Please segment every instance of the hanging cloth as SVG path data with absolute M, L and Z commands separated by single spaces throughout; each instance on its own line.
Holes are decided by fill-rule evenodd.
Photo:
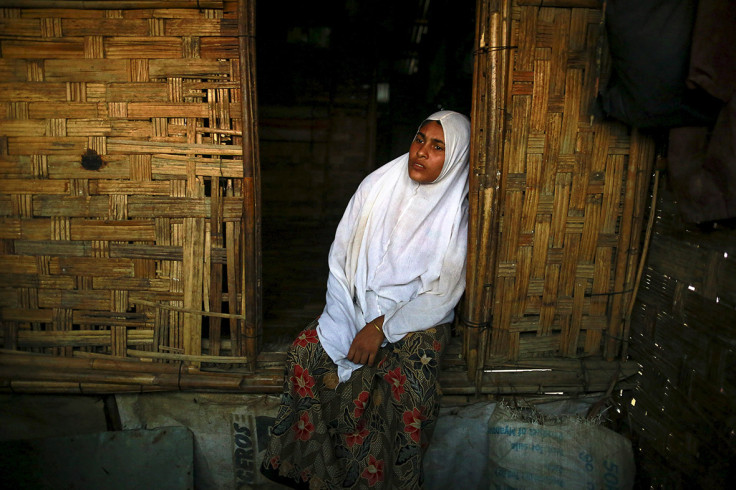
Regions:
M 736 3 L 732 0 L 699 0 L 693 35 L 687 84 L 692 88 L 700 88 L 723 104 L 713 127 L 680 127 L 671 129 L 668 156 L 668 169 L 671 183 L 684 221 L 699 223 L 736 217 L 736 47 Z

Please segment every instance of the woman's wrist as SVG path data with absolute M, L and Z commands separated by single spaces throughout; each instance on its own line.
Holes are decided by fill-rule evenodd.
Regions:
M 376 318 L 367 323 L 367 326 L 371 326 L 377 330 L 381 335 L 382 337 L 386 337 L 385 336 L 383 329 L 383 323 L 384 317 L 380 316 Z

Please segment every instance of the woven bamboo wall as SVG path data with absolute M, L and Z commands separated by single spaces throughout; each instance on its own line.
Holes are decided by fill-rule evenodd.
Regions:
M 736 229 L 733 222 L 706 230 L 683 224 L 670 192 L 664 186 L 662 196 L 657 206 L 657 217 L 646 267 L 632 318 L 630 355 L 641 367 L 636 387 L 623 405 L 627 410 L 641 456 L 640 480 L 650 488 L 727 488 L 734 477 L 736 453 L 736 376 L 733 369 L 736 353 Z
M 11 2 L 24 8 L 0 8 L 0 312 L 3 349 L 71 356 L 103 354 L 110 357 L 163 358 L 198 362 L 227 353 L 234 356 L 246 355 L 245 316 L 245 297 L 254 297 L 248 276 L 258 277 L 258 270 L 243 272 L 244 248 L 253 250 L 253 231 L 243 237 L 244 199 L 253 206 L 252 180 L 244 179 L 244 138 L 248 159 L 257 153 L 246 130 L 254 114 L 243 115 L 242 81 L 248 59 L 242 60 L 242 2 L 168 0 L 151 2 L 49 2 L 39 1 Z
M 641 226 L 641 219 L 653 155 L 653 143 L 620 124 L 595 120 L 591 114 L 601 71 L 601 10 L 591 1 L 552 2 L 553 7 L 539 7 L 539 1 L 479 1 L 476 66 L 476 104 L 473 115 L 474 135 L 472 154 L 469 276 L 464 315 L 466 319 L 466 352 L 471 373 L 485 365 L 539 356 L 604 356 L 610 359 L 618 355 L 623 331 L 622 315 L 631 297 Z

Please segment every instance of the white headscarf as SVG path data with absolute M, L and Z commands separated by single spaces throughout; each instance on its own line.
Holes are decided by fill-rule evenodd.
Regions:
M 365 178 L 352 198 L 338 226 L 328 259 L 330 271 L 327 287 L 326 306 L 318 321 L 318 334 L 325 351 L 338 366 L 338 374 L 341 381 L 349 379 L 351 372 L 360 366 L 345 359 L 355 335 L 370 321 L 384 314 L 383 330 L 388 342 L 396 342 L 410 332 L 423 330 L 452 320 L 454 308 L 463 293 L 465 285 L 465 260 L 467 248 L 467 207 L 470 124 L 466 116 L 450 111 L 439 111 L 426 118 L 439 122 L 444 130 L 445 160 L 440 176 L 430 184 L 420 184 L 410 179 L 408 172 L 408 153 L 384 165 Z

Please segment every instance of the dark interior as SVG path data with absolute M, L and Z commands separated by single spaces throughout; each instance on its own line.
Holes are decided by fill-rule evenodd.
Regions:
M 471 106 L 475 1 L 419 0 L 412 2 L 339 0 L 324 2 L 287 2 L 257 2 L 257 77 L 262 185 L 262 225 L 264 338 L 266 342 L 284 342 L 322 311 L 327 275 L 327 255 L 337 224 L 350 197 L 362 179 L 375 168 L 404 153 L 420 121 L 438 109 L 451 109 L 468 114 Z

